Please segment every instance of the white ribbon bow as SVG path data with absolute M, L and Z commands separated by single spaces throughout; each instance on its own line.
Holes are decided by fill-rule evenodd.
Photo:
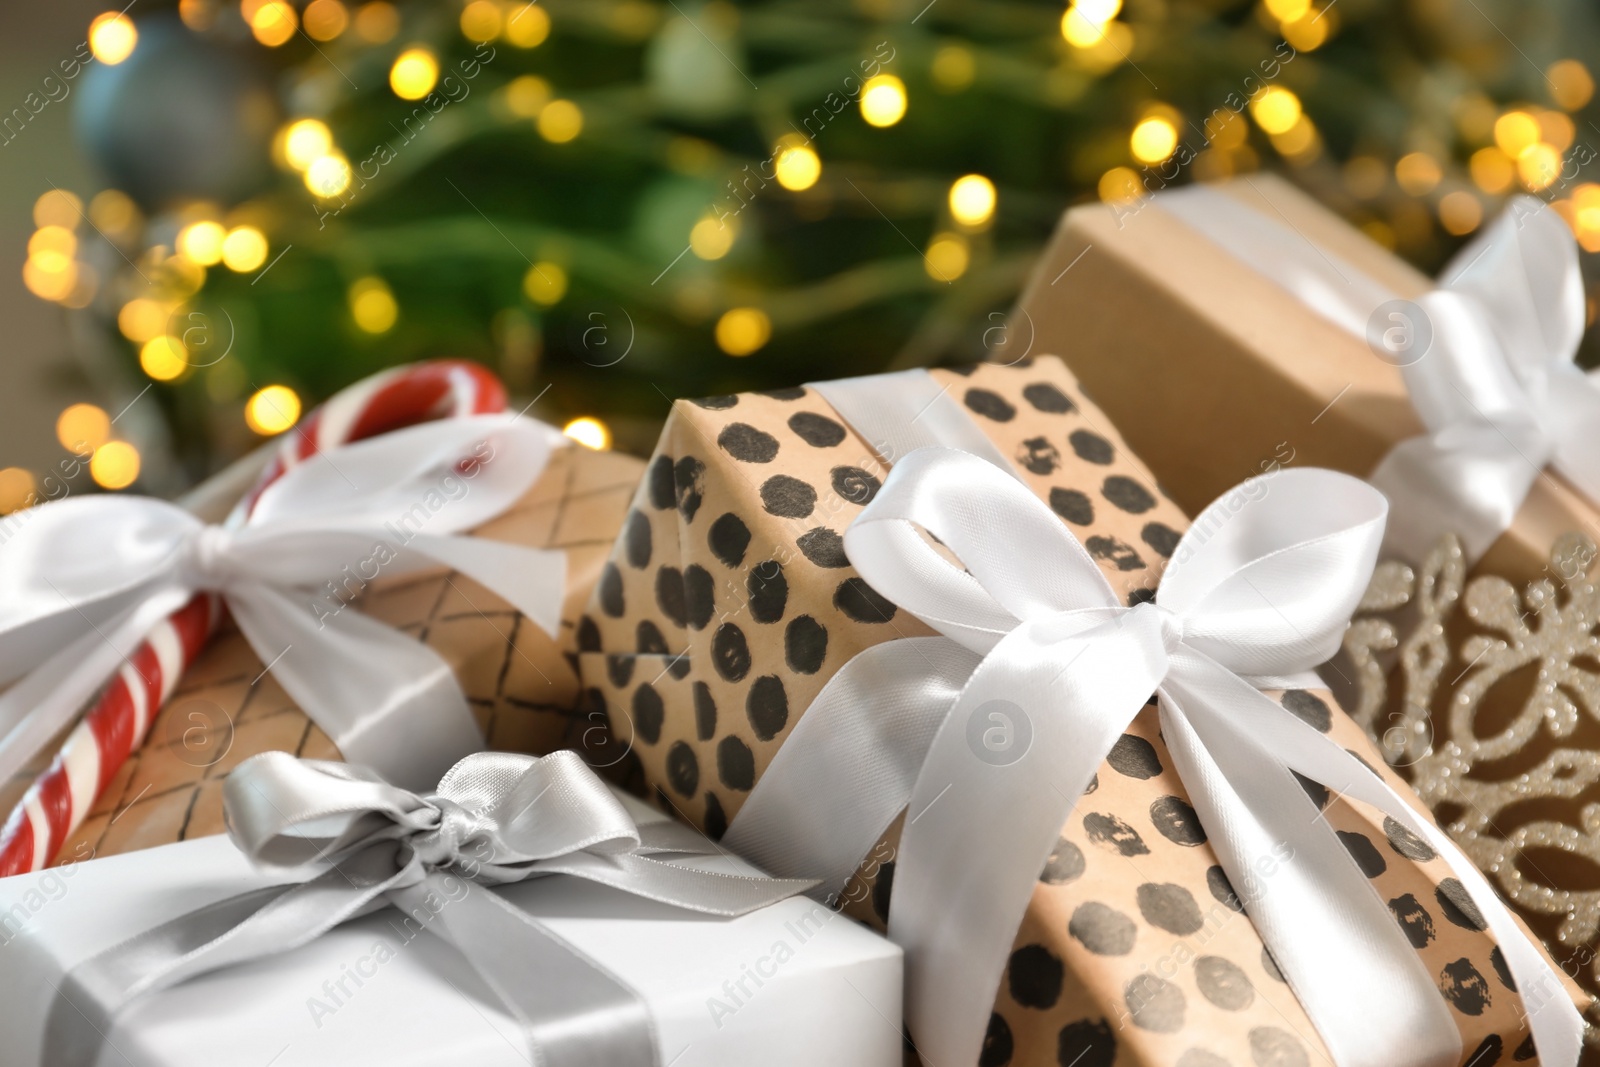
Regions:
M 1424 839 L 1449 861 L 1489 924 L 1524 999 L 1543 1063 L 1575 1063 L 1583 1025 L 1551 968 L 1477 871 L 1448 838 L 1359 760 L 1256 689 L 1317 683 L 1302 674 L 1332 656 L 1373 568 L 1386 515 L 1384 497 L 1354 478 L 1321 470 L 1286 470 L 1248 482 L 1203 512 L 1174 553 L 1155 601 L 1124 608 L 1083 546 L 1031 492 L 988 462 L 952 449 L 922 449 L 902 460 L 844 537 L 849 559 L 873 587 L 947 636 L 877 645 L 846 665 L 803 716 L 731 828 L 726 841 L 779 874 L 801 869 L 847 876 L 879 833 L 902 807 L 908 811 L 897 858 L 889 935 L 907 950 L 907 1023 L 929 1063 L 975 1063 L 1010 948 L 1038 877 L 1078 799 L 1122 732 L 1156 691 L 1164 739 L 1217 856 L 1282 970 L 1340 1067 L 1445 1067 L 1461 1060 L 1460 1035 L 1430 973 L 1292 772 L 1381 810 Z M 967 568 L 951 563 L 917 528 L 935 535 Z M 864 817 L 875 825 L 840 833 Z
M 222 594 L 240 630 L 289 695 L 352 761 L 372 766 L 402 785 L 419 788 L 432 783 L 459 758 L 482 747 L 482 739 L 449 664 L 424 643 L 342 606 L 371 578 L 443 564 L 489 587 L 551 635 L 558 633 L 565 578 L 565 554 L 459 535 L 510 508 L 539 476 L 563 436 L 534 420 L 492 415 L 429 422 L 323 452 L 290 469 L 260 496 L 247 520 L 211 527 L 171 503 L 143 497 L 97 496 L 62 500 L 35 508 L 0 550 L 0 684 L 15 683 L 0 699 L 0 781 L 7 780 L 77 713 L 157 624 L 201 591 Z
M 1470 558 L 1478 559 L 1507 528 L 1545 466 L 1551 466 L 1589 499 L 1600 505 L 1600 388 L 1573 363 L 1586 323 L 1586 301 L 1576 243 L 1564 220 L 1534 197 L 1518 197 L 1444 268 L 1441 285 L 1416 301 L 1423 317 L 1398 307 L 1376 322 L 1373 315 L 1399 296 L 1348 263 L 1338 262 L 1278 222 L 1215 189 L 1200 186 L 1162 195 L 1161 206 L 1355 336 L 1394 332 L 1398 344 L 1382 357 L 1399 363 L 1412 403 L 1428 433 L 1395 445 L 1368 479 L 1388 496 L 1393 508 L 1385 547 L 1396 555 L 1419 562 L 1443 534 L 1458 533 Z

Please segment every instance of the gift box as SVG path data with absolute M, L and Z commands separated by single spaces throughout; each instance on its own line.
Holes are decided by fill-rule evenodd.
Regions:
M 843 550 L 843 533 L 883 486 L 885 442 L 864 440 L 816 387 L 677 402 L 581 627 L 580 669 L 591 700 L 608 708 L 617 736 L 637 753 L 659 805 L 719 838 L 825 684 L 862 650 L 933 632 L 861 579 Z M 1150 707 L 1114 746 L 1042 869 L 997 990 L 980 1063 L 1176 1064 L 1329 1062 L 1327 1049 L 1275 964 L 1210 846 Z M 926 372 L 999 458 L 1075 534 L 1125 604 L 1149 602 L 1189 522 L 1058 359 Z M 1531 1054 L 1519 1003 L 1494 942 L 1447 864 L 1393 820 L 1323 790 L 1312 795 L 1433 976 L 1469 1053 Z M 1324 690 L 1298 689 L 1270 694 L 1286 709 L 1355 754 L 1394 789 L 1407 789 Z M 841 897 L 845 912 L 881 927 L 887 922 L 902 826 L 897 820 L 870 853 Z
M 1187 190 L 1151 196 L 1130 204 L 1087 204 L 1068 211 L 1020 299 L 1008 342 L 1012 348 L 1071 352 L 1074 372 L 1178 503 L 1192 512 L 1244 477 L 1278 463 L 1324 466 L 1366 478 L 1398 443 L 1425 433 L 1404 379 L 1414 359 L 1440 362 L 1444 333 L 1435 308 L 1419 315 L 1417 303 L 1436 284 L 1281 178 L 1263 173 L 1197 190 L 1242 206 L 1270 227 L 1260 241 L 1287 247 L 1287 254 L 1329 282 L 1330 301 L 1291 294 L 1285 271 L 1256 265 L 1242 241 L 1238 252 L 1226 249 L 1199 227 L 1216 227 L 1228 236 L 1250 227 Z M 1533 482 L 1512 523 L 1477 560 L 1480 570 L 1521 582 L 1544 575 L 1550 546 L 1566 531 L 1596 528 L 1600 510 L 1558 471 L 1551 468 Z M 1420 345 L 1415 353 L 1387 352 L 1383 335 L 1391 329 L 1391 340 Z M 1410 562 L 1420 564 L 1426 545 L 1412 551 Z M 1188 198 L 1182 212 L 1171 197 Z
M 803 897 L 792 897 L 731 919 L 698 914 L 576 877 L 555 874 L 488 890 L 631 987 L 647 1008 L 656 1064 L 704 1067 L 838 1063 L 899 1067 L 901 955 L 895 946 Z M 142 998 L 105 1033 L 96 1063 L 152 1067 L 255 1062 L 280 1066 L 339 1063 L 524 1065 L 531 1062 L 521 1028 L 458 947 L 430 929 L 460 903 L 443 896 L 434 919 L 390 907 L 339 925 L 295 950 L 218 970 Z M 228 838 L 212 836 L 19 876 L 0 882 L 0 990 L 6 1021 L 0 1063 L 15 1067 L 40 1064 L 51 1009 L 74 967 L 132 935 L 225 898 L 283 880 L 252 865 Z M 715 854 L 695 862 L 700 869 L 736 876 L 759 873 L 729 854 Z M 642 830 L 665 818 L 629 797 L 617 795 Z
M 540 754 L 581 742 L 600 765 L 612 763 L 603 741 L 603 722 L 574 718 L 580 692 L 576 669 L 576 621 L 594 586 L 643 468 L 637 459 L 567 443 L 552 449 L 537 476 L 511 506 L 468 532 L 473 538 L 562 553 L 566 578 L 558 628 L 552 634 L 480 582 L 448 567 L 436 566 L 396 573 L 361 553 L 350 554 L 350 564 L 302 597 L 306 611 L 322 616 L 360 615 L 423 643 L 449 665 L 488 748 Z M 150 720 L 144 739 L 103 782 L 85 817 L 53 852 L 57 863 L 92 855 L 105 856 L 223 832 L 221 785 L 232 768 L 260 751 L 283 751 L 324 760 L 343 758 L 334 742 L 291 698 L 226 613 L 212 607 L 223 620 Z M 270 454 L 264 450 L 217 475 L 183 501 L 200 518 L 219 523 L 254 488 Z M 0 805 L 10 812 L 63 746 L 57 737 L 25 771 L 0 787 Z M 419 377 L 451 364 L 421 364 L 412 374 Z

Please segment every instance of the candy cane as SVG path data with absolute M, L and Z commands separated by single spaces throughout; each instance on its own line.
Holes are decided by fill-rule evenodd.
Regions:
M 126 661 L 64 743 L 45 772 L 31 786 L 0 829 L 0 877 L 43 869 L 93 808 L 130 754 L 142 743 L 155 716 L 208 641 L 224 611 L 221 599 L 211 594 L 199 594 L 155 628 Z M 506 410 L 505 388 L 491 372 L 475 363 L 442 360 L 389 369 L 356 383 L 332 397 L 287 434 L 253 489 L 235 507 L 227 522 L 233 527 L 245 523 L 263 491 L 291 468 L 320 451 L 425 421 Z

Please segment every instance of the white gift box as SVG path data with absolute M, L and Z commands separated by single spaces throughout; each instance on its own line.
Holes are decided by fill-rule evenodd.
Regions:
M 729 920 L 697 914 L 575 878 L 555 875 L 495 889 L 634 988 L 650 1007 L 662 1067 L 812 1067 L 823 1064 L 899 1067 L 902 1061 L 900 948 L 804 896 Z M 340 926 L 299 950 L 210 974 L 137 1001 L 118 1019 L 97 1062 L 103 1067 L 308 1067 L 318 1065 L 529 1067 L 531 1054 L 515 1022 L 455 948 L 390 908 Z M 70 968 L 132 935 L 206 904 L 285 879 L 254 869 L 226 837 L 211 837 L 0 880 L 0 1067 L 40 1065 L 44 1026 L 63 976 Z M 706 869 L 749 874 L 753 868 L 726 853 L 697 862 Z M 641 825 L 665 818 L 629 797 L 622 798 Z

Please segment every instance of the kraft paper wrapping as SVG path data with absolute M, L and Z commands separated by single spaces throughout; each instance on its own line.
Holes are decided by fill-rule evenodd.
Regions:
M 578 447 L 556 449 L 547 468 L 515 508 L 473 531 L 476 535 L 530 546 L 563 549 L 568 555 L 568 580 L 559 639 L 553 640 L 504 601 L 468 578 L 440 569 L 362 581 L 359 570 L 335 592 L 313 597 L 324 610 L 360 611 L 430 645 L 452 665 L 490 748 L 541 755 L 575 742 L 595 747 L 602 722 L 574 718 L 580 692 L 575 664 L 577 620 L 599 576 L 643 467 L 636 458 Z M 122 853 L 224 832 L 221 785 L 232 767 L 263 751 L 283 750 L 305 758 L 340 759 L 337 748 L 286 695 L 231 622 L 224 624 L 156 717 L 144 744 L 122 766 L 85 822 L 56 855 L 56 864 Z M 55 752 L 54 744 L 26 774 L 0 788 L 0 801 L 8 811 Z
M 1019 302 L 1002 360 L 1032 352 L 1071 351 L 1075 373 L 1180 505 L 1192 513 L 1276 456 L 1295 455 L 1295 462 L 1368 476 L 1392 446 L 1424 431 L 1408 399 L 1399 368 L 1295 298 L 1282 287 L 1163 210 L 1160 195 L 1132 205 L 1089 204 L 1068 211 Z M 1332 256 L 1366 273 L 1405 299 L 1414 299 L 1434 287 L 1427 278 L 1279 177 L 1255 174 L 1218 187 Z M 1549 548 L 1562 533 L 1600 530 L 1600 512 L 1553 471 L 1538 479 L 1511 527 L 1494 543 L 1475 570 L 1521 582 L 1547 576 Z
M 931 631 L 861 582 L 843 554 L 840 537 L 887 471 L 814 390 L 793 389 L 677 403 L 580 628 L 580 670 L 591 701 L 606 706 L 619 742 L 632 745 L 658 804 L 716 838 L 722 834 L 795 722 L 831 675 L 864 647 Z M 1271 869 L 1251 887 L 1229 886 L 1177 778 L 1150 709 L 1143 712 L 1103 765 L 1042 874 L 996 997 L 983 1066 L 1150 1067 L 1328 1063 L 1326 1050 L 1240 907 L 1241 895 L 1271 891 Z M 1089 549 L 1126 601 L 1148 597 L 1188 521 L 1057 358 L 932 372 Z M 1370 810 L 1332 797 L 1323 811 L 1411 938 L 1455 1012 L 1467 1051 L 1502 1049 L 1509 1059 L 1527 1037 L 1495 946 L 1446 866 L 1402 831 L 1391 834 Z M 882 930 L 892 885 L 897 824 L 880 841 L 845 894 L 844 910 Z M 1287 709 L 1328 732 L 1400 789 L 1405 788 L 1325 692 L 1279 694 Z

